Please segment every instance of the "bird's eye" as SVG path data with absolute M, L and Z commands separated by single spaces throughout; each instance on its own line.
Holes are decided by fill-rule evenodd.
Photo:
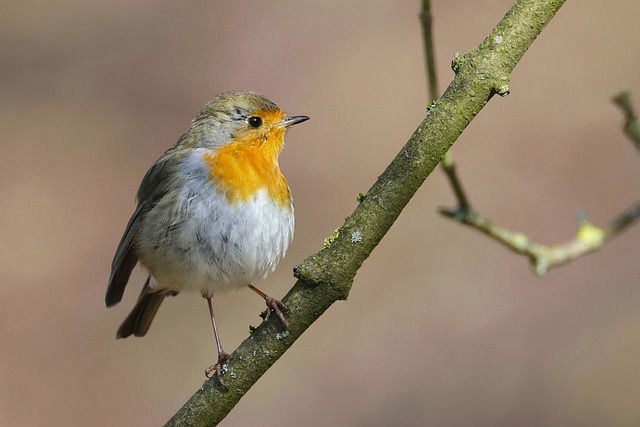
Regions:
M 248 123 L 251 127 L 256 128 L 260 127 L 261 126 L 263 122 L 261 118 L 256 116 L 253 116 L 248 118 Z

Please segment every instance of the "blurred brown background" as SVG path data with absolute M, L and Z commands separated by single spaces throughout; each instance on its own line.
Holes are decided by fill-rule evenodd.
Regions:
M 358 192 L 364 193 L 422 120 L 427 102 L 417 1 L 297 1 L 85 2 L 67 0 L 49 3 L 6 1 L 0 6 L 0 158 L 0 216 L 2 297 L 0 301 L 0 426 L 158 426 L 167 420 L 203 381 L 203 370 L 216 356 L 205 302 L 197 295 L 184 295 L 166 302 L 146 338 L 115 341 L 115 331 L 133 305 L 145 276 L 139 270 L 121 305 L 107 311 L 103 301 L 112 256 L 134 206 L 134 196 L 142 176 L 155 159 L 179 137 L 199 109 L 218 92 L 245 88 L 266 94 L 290 114 L 307 114 L 313 119 L 292 131 L 280 162 L 295 195 L 297 212 L 296 238 L 286 258 L 260 288 L 281 297 L 293 283 L 291 267 L 321 247 L 323 241 L 355 207 Z M 454 202 L 441 171 L 435 171 L 358 274 L 349 301 L 335 304 L 247 394 L 224 423 L 228 426 L 360 426 L 631 425 L 640 423 L 640 299 L 637 226 L 596 253 L 538 279 L 531 274 L 526 261 L 483 237 L 436 215 L 437 207 Z M 558 243 L 574 235 L 578 210 L 585 209 L 593 222 L 600 225 L 637 200 L 640 159 L 621 131 L 622 114 L 608 101 L 617 90 L 629 88 L 640 106 L 639 2 L 569 1 L 535 43 L 512 75 L 510 97 L 492 100 L 459 139 L 453 151 L 474 206 L 487 215 L 544 243 Z M 434 1 L 438 69 L 443 90 L 451 79 L 450 60 L 456 51 L 474 48 L 511 6 L 512 1 Z M 257 324 L 264 303 L 249 291 L 225 295 L 214 301 L 226 350 L 232 350 L 246 337 L 249 324 Z

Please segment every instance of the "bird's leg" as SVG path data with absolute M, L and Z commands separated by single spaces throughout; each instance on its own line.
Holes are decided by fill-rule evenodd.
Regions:
M 248 284 L 249 288 L 251 289 L 259 295 L 265 300 L 267 306 L 267 310 L 266 315 L 264 320 L 267 321 L 269 318 L 272 311 L 276 313 L 283 325 L 288 329 L 289 323 L 284 316 L 281 309 L 287 310 L 288 309 L 281 301 L 269 296 L 260 290 L 253 286 L 254 285 Z
M 218 380 L 221 385 L 225 386 L 224 382 L 223 382 L 221 369 L 223 364 L 227 361 L 230 356 L 222 348 L 217 329 L 215 321 L 211 299 L 211 297 L 204 296 L 207 300 L 216 343 L 218 356 L 217 363 L 205 369 L 205 374 L 207 378 L 210 378 L 215 371 Z

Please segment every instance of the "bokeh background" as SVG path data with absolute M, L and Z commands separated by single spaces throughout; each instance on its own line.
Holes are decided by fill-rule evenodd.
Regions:
M 337 228 L 421 121 L 427 104 L 421 34 L 418 18 L 419 1 L 195 1 L 23 2 L 12 0 L 0 4 L 0 278 L 0 426 L 154 426 L 163 424 L 203 382 L 203 371 L 216 357 L 205 301 L 193 294 L 166 301 L 146 338 L 115 341 L 115 331 L 133 305 L 145 275 L 137 271 L 122 303 L 107 311 L 103 301 L 112 256 L 134 206 L 134 196 L 142 176 L 155 159 L 179 137 L 199 109 L 218 92 L 246 88 L 266 94 L 289 113 L 310 115 L 312 120 L 290 131 L 281 163 L 296 199 L 297 233 L 286 259 L 260 287 L 275 296 L 283 296 L 293 283 L 292 266 L 320 248 L 324 238 Z M 527 260 L 438 215 L 437 207 L 454 203 L 441 171 L 434 172 L 357 275 L 349 301 L 336 303 L 246 395 L 223 425 L 336 426 L 490 426 L 501 425 L 564 426 L 624 426 L 640 424 L 640 299 L 637 226 L 594 254 L 539 278 L 530 273 Z M 544 243 L 558 243 L 574 236 L 577 212 L 583 208 L 595 224 L 602 224 L 637 200 L 640 159 L 621 131 L 622 115 L 609 101 L 613 93 L 629 87 L 640 106 L 640 2 L 583 0 L 566 4 L 513 72 L 510 97 L 493 99 L 454 145 L 454 153 L 471 200 L 481 212 Z M 434 1 L 436 47 L 440 85 L 444 89 L 453 76 L 449 64 L 455 52 L 476 46 L 511 6 L 511 1 Z M 249 291 L 222 296 L 214 302 L 225 348 L 232 351 L 258 321 L 264 303 Z

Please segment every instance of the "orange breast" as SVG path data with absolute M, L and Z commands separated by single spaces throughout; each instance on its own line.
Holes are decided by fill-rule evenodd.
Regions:
M 209 152 L 205 154 L 205 160 L 209 167 L 210 178 L 216 181 L 218 188 L 225 196 L 229 203 L 236 205 L 242 202 L 250 201 L 258 191 L 265 189 L 272 198 L 283 207 L 290 209 L 290 191 L 287 183 L 279 168 L 278 161 L 278 154 L 281 147 L 267 147 L 254 144 L 248 144 L 242 140 L 237 140 L 217 149 L 215 153 Z

